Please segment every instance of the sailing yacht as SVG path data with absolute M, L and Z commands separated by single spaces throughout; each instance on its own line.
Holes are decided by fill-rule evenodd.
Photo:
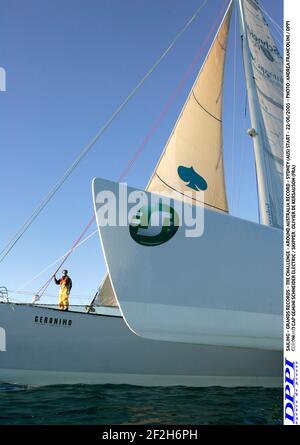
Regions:
M 179 204 L 191 189 L 204 192 L 194 194 L 189 204 L 192 209 L 202 208 L 204 218 L 204 229 L 201 237 L 185 237 L 184 226 L 176 227 L 167 238 L 158 242 L 150 227 L 143 227 L 143 236 L 136 236 L 140 228 L 129 223 L 113 226 L 101 224 L 99 213 L 99 194 L 108 190 L 119 200 L 120 184 L 99 178 L 93 180 L 93 199 L 100 237 L 108 272 L 92 304 L 85 310 L 63 312 L 40 304 L 20 304 L 4 301 L 0 307 L 0 326 L 5 330 L 5 352 L 1 352 L 0 380 L 20 384 L 103 383 L 144 385 L 235 386 L 280 386 L 282 378 L 282 302 L 283 128 L 283 63 L 257 0 L 238 0 L 237 6 L 239 10 L 245 74 L 252 128 L 248 131 L 254 146 L 261 225 L 229 215 L 224 174 L 222 124 L 224 68 L 231 13 L 234 2 L 230 2 L 209 51 L 144 193 L 150 198 L 154 194 L 163 197 L 172 192 Z M 141 192 L 129 187 L 128 192 Z

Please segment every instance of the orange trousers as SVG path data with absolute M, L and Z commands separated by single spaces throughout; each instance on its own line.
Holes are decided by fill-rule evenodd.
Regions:
M 59 308 L 62 310 L 67 310 L 69 306 L 69 292 L 67 287 L 63 285 L 62 285 L 60 289 L 59 298 Z

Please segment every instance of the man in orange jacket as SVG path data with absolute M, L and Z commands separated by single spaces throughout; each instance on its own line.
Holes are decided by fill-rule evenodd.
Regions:
M 70 277 L 68 275 L 68 271 L 63 269 L 62 274 L 62 278 L 58 279 L 57 280 L 55 274 L 54 276 L 54 280 L 57 285 L 60 285 L 59 300 L 59 308 L 62 310 L 66 310 L 67 312 L 69 305 L 69 297 L 72 286 L 72 281 Z

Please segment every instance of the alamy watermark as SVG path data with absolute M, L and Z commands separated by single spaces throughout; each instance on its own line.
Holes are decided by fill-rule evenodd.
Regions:
M 184 227 L 186 237 L 199 237 L 203 234 L 204 226 L 204 192 L 200 191 L 185 191 L 180 194 L 180 201 L 177 191 L 161 194 L 153 192 L 149 193 L 139 190 L 135 190 L 128 192 L 127 183 L 119 183 L 118 197 L 110 190 L 103 190 L 96 195 L 96 206 L 98 225 L 102 227 L 107 226 L 125 226 L 129 225 L 132 228 L 138 228 L 141 235 L 143 230 L 147 230 L 151 229 L 152 236 L 158 236 L 163 228 L 172 228 Z

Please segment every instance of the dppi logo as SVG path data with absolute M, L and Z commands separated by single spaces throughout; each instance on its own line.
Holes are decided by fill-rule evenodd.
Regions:
M 285 360 L 285 401 L 284 414 L 286 422 L 294 424 L 296 421 L 296 409 L 295 402 L 296 390 L 295 386 L 296 380 L 296 371 L 295 366 L 296 366 L 295 362 L 292 362 L 286 359 Z
M 6 351 L 6 333 L 4 328 L 0 327 L 0 352 L 2 352 Z
M 133 240 L 142 245 L 147 246 L 156 246 L 164 243 L 170 240 L 174 236 L 178 229 L 179 225 L 179 218 L 173 207 L 160 203 L 151 207 L 150 206 L 142 208 L 135 217 L 135 220 L 130 223 L 129 228 L 129 232 Z
M 206 190 L 208 186 L 206 181 L 205 180 L 201 175 L 196 172 L 192 166 L 190 167 L 179 166 L 177 170 L 179 176 L 183 181 L 188 183 L 187 186 L 188 187 L 194 190 L 199 191 L 201 190 L 204 191 Z

